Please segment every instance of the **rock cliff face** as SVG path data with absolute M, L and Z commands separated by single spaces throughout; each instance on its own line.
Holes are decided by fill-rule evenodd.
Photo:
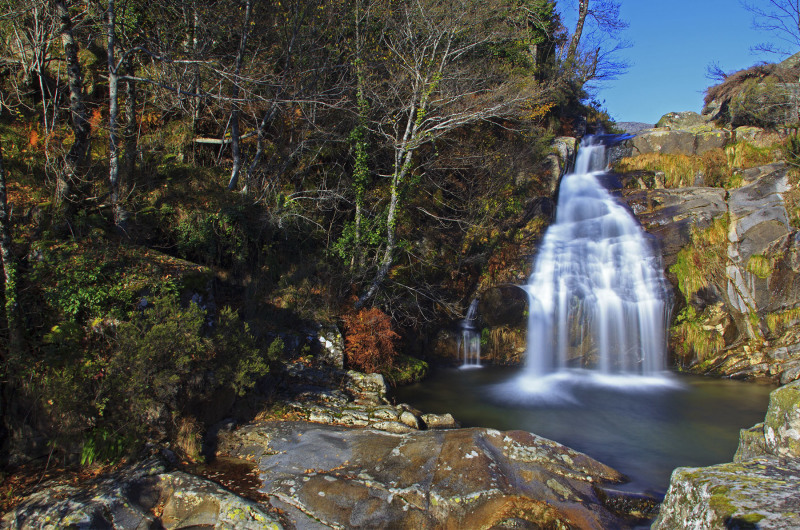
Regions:
M 716 129 L 702 117 L 693 113 L 673 113 L 662 118 L 658 128 L 645 131 L 626 143 L 615 166 L 623 172 L 621 195 L 662 250 L 665 270 L 676 291 L 675 327 L 671 331 L 671 345 L 679 363 L 695 372 L 738 377 L 770 377 L 784 383 L 797 379 L 800 374 L 800 338 L 793 327 L 800 319 L 800 292 L 798 250 L 800 235 L 791 220 L 796 216 L 797 171 L 782 160 L 782 135 L 750 127 L 729 130 Z M 752 163 L 743 152 L 755 160 L 770 163 Z
M 671 350 L 676 364 L 698 373 L 739 377 L 764 377 L 785 383 L 800 378 L 800 333 L 794 327 L 800 320 L 800 192 L 797 185 L 800 172 L 785 160 L 786 134 L 745 126 L 729 129 L 717 128 L 708 118 L 691 112 L 665 114 L 656 127 L 640 131 L 635 137 L 611 149 L 611 165 L 620 175 L 620 195 L 662 251 L 665 271 L 675 290 L 674 326 L 671 333 Z M 525 353 L 527 295 L 514 286 L 497 282 L 479 286 L 481 320 L 483 360 L 501 364 L 522 362 Z M 440 332 L 431 349 L 437 357 L 457 359 L 458 330 Z M 554 142 L 554 178 L 568 165 L 575 144 L 562 138 Z M 525 278 L 517 274 L 512 278 L 497 276 L 513 283 L 524 284 Z
M 739 448 L 733 462 L 705 468 L 678 468 L 673 473 L 667 494 L 653 528 L 658 529 L 687 528 L 800 528 L 800 412 L 800 382 L 794 382 L 772 392 L 765 422 L 741 431 Z

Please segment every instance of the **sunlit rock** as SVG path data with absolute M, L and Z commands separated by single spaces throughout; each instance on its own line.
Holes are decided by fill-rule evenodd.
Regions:
M 624 523 L 600 499 L 613 498 L 616 506 L 627 505 L 614 494 L 600 494 L 605 485 L 623 480 L 620 474 L 583 454 L 546 439 L 520 431 L 501 432 L 489 429 L 464 429 L 418 431 L 403 435 L 371 429 L 352 429 L 293 422 L 270 422 L 244 427 L 223 437 L 220 448 L 234 455 L 253 457 L 261 470 L 262 491 L 270 496 L 273 505 L 283 510 L 294 524 L 301 528 L 312 519 L 328 525 L 347 527 L 429 527 L 486 528 L 506 524 L 513 520 L 529 525 L 592 528 L 624 527 Z
M 764 423 L 740 431 L 740 442 L 733 462 L 704 468 L 678 468 L 672 474 L 670 486 L 653 529 L 689 528 L 764 528 L 787 529 L 800 527 L 800 415 L 800 381 L 773 390 Z

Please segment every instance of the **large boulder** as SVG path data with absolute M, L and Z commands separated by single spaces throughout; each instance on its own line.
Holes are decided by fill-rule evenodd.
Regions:
M 652 529 L 672 530 L 678 528 L 731 528 L 796 529 L 800 526 L 800 466 L 798 460 L 785 460 L 765 458 L 759 458 L 740 463 L 730 463 L 704 468 L 678 468 L 673 472 L 668 491 Z
M 645 131 L 636 136 L 632 141 L 632 155 L 654 153 L 676 155 L 701 155 L 709 151 L 722 148 L 729 144 L 732 138 L 730 131 L 703 126 L 688 130 L 682 129 L 670 129 L 662 128 Z
M 708 118 L 692 111 L 685 111 L 681 112 L 670 112 L 662 116 L 659 120 L 656 125 L 657 128 L 664 128 L 676 130 L 687 129 L 693 127 L 705 125 L 709 122 Z
M 695 153 L 695 143 L 696 135 L 689 131 L 661 129 L 654 129 L 636 136 L 633 140 L 634 154 L 641 154 L 655 153 L 664 154 L 678 154 L 691 155 Z
M 695 155 L 701 155 L 715 149 L 721 149 L 728 145 L 732 139 L 732 135 L 728 130 L 715 129 L 711 130 L 701 130 L 696 132 L 695 141 Z
M 800 412 L 800 381 L 775 389 L 771 394 L 765 422 L 741 431 L 739 447 L 733 462 L 704 468 L 678 468 L 673 472 L 668 491 L 653 529 L 689 528 L 800 528 Z
M 267 422 L 246 426 L 220 438 L 219 449 L 229 455 L 254 458 L 261 471 L 262 491 L 268 495 L 273 506 L 282 510 L 297 527 L 306 527 L 314 521 L 333 527 L 436 528 L 539 527 L 619 528 L 625 524 L 601 501 L 603 485 L 620 481 L 623 477 L 617 472 L 583 454 L 546 439 L 521 431 L 502 432 L 476 428 L 439 431 L 423 431 L 400 435 L 369 429 L 355 429 L 298 422 Z
M 493 287 L 482 293 L 479 302 L 479 313 L 484 324 L 491 327 L 500 326 L 524 327 L 526 322 L 526 315 L 529 301 L 527 293 L 518 286 L 509 284 Z
M 771 393 L 769 405 L 763 428 L 767 451 L 776 456 L 800 459 L 800 380 L 779 388 Z
M 730 130 L 717 128 L 711 123 L 709 119 L 694 112 L 673 112 L 663 115 L 654 128 L 638 132 L 634 139 L 630 142 L 631 150 L 630 156 L 652 153 L 671 155 L 701 155 L 711 150 L 723 148 L 731 142 L 734 137 Z

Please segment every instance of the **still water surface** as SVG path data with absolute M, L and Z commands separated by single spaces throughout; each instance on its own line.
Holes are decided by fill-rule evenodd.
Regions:
M 683 375 L 671 375 L 669 384 L 640 387 L 628 385 L 605 386 L 592 384 L 585 380 L 564 380 L 554 391 L 559 399 L 543 399 L 520 390 L 518 383 L 521 368 L 488 367 L 478 370 L 440 369 L 421 383 L 396 389 L 394 395 L 398 401 L 408 403 L 426 412 L 437 413 L 450 412 L 463 427 L 481 426 L 504 430 L 525 430 L 559 442 L 584 453 L 626 474 L 631 480 L 628 489 L 664 495 L 671 471 L 678 466 L 705 466 L 731 461 L 737 447 L 739 430 L 763 421 L 772 386 Z

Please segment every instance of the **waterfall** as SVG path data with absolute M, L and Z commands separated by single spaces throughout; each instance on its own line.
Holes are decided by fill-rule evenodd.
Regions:
M 478 299 L 476 298 L 471 302 L 464 320 L 460 322 L 461 334 L 459 339 L 458 348 L 463 360 L 460 368 L 478 368 L 481 366 L 480 359 L 480 330 L 476 324 L 478 308 Z
M 568 373 L 574 369 L 589 369 L 591 374 L 658 376 L 666 367 L 666 331 L 669 318 L 671 294 L 663 274 L 660 254 L 632 214 L 609 193 L 599 180 L 608 176 L 606 147 L 622 138 L 612 136 L 586 137 L 581 143 L 573 172 L 564 176 L 560 186 L 555 222 L 547 230 L 534 263 L 534 268 L 526 288 L 530 300 L 525 377 L 535 379 L 554 374 Z

